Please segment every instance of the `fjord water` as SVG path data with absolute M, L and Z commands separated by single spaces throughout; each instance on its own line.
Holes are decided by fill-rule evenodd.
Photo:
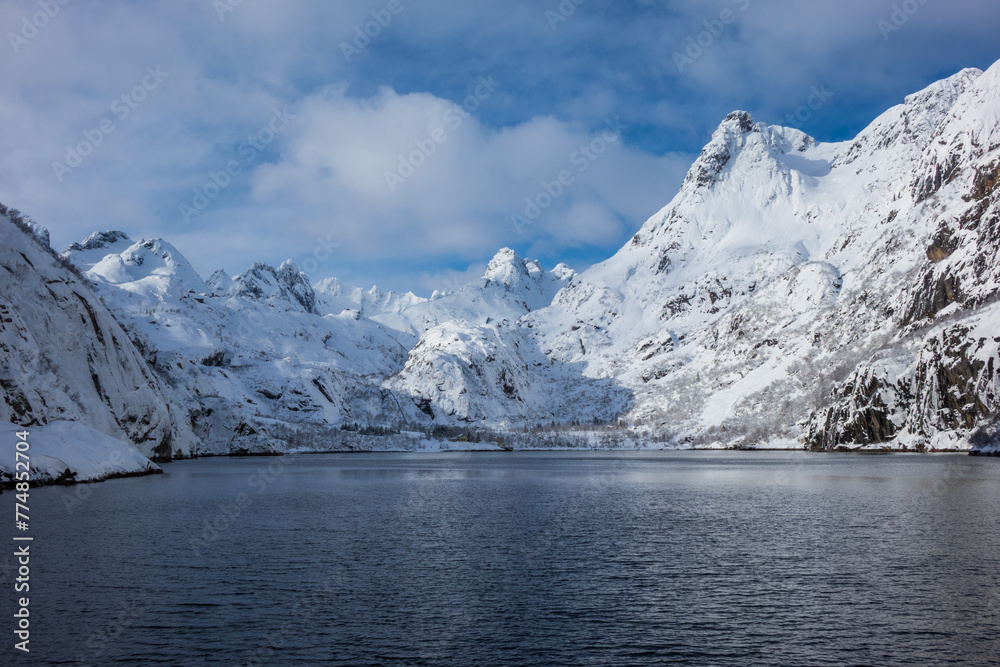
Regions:
M 1000 664 L 1000 460 L 950 455 L 877 456 L 760 452 L 537 453 L 358 454 L 197 460 L 168 464 L 166 474 L 93 485 L 78 504 L 79 488 L 41 488 L 32 493 L 33 543 L 31 664 L 614 665 L 667 664 Z M 29 663 L 6 647 L 3 662 Z

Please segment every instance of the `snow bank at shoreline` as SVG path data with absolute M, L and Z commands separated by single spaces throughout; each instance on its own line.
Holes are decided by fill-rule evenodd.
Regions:
M 9 422 L 0 423 L 0 436 L 4 443 L 0 457 L 0 482 L 7 486 L 15 478 L 16 464 L 15 444 L 21 440 L 16 433 L 27 431 L 29 447 L 26 453 L 30 461 L 30 480 L 32 484 L 46 484 L 60 482 L 94 482 L 116 477 L 158 473 L 163 471 L 129 444 L 76 422 L 58 421 L 42 426 L 34 426 L 26 429 Z

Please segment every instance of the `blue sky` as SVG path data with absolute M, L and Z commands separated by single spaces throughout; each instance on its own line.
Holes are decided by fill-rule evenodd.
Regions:
M 563 260 L 579 269 L 613 254 L 648 217 L 670 201 L 693 158 L 728 111 L 743 108 L 770 125 L 793 122 L 820 140 L 847 140 L 904 96 L 965 67 L 986 68 L 1000 57 L 1000 3 L 990 0 L 846 0 L 839 3 L 767 0 L 711 0 L 706 2 L 565 0 L 464 2 L 457 0 L 203 0 L 139 1 L 18 0 L 0 4 L 0 68 L 5 86 L 0 101 L 0 201 L 19 208 L 50 228 L 57 249 L 98 229 L 120 228 L 135 238 L 161 236 L 176 245 L 205 277 L 217 267 L 237 274 L 255 261 L 296 260 L 315 279 L 336 276 L 346 283 L 418 291 L 455 288 L 477 276 L 498 247 L 508 246 L 549 266 Z

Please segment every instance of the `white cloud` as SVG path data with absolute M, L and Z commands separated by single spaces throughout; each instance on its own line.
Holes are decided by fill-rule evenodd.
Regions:
M 421 273 L 416 286 L 430 294 L 436 290 L 442 292 L 454 292 L 475 281 L 480 280 L 485 272 L 487 264 L 480 262 L 473 262 L 465 270 L 446 269 L 439 271 Z
M 693 155 L 650 153 L 675 149 L 696 152 L 728 111 L 744 107 L 763 121 L 776 122 L 805 101 L 812 85 L 827 85 L 836 95 L 805 130 L 843 133 L 859 127 L 902 96 L 964 66 L 992 64 L 1000 6 L 993 0 L 929 3 L 887 43 L 875 25 L 894 4 L 858 0 L 821 4 L 755 0 L 693 66 L 679 76 L 671 54 L 733 0 L 704 4 L 686 2 L 586 3 L 554 32 L 541 5 L 529 0 L 471 3 L 452 0 L 413 2 L 350 64 L 339 47 L 387 0 L 244 1 L 221 20 L 207 0 L 173 0 L 156 4 L 111 0 L 99 3 L 68 3 L 15 54 L 6 40 L 0 70 L 6 93 L 0 99 L 0 199 L 47 224 L 58 247 L 100 228 L 122 228 L 134 236 L 161 236 L 177 244 L 205 274 L 222 265 L 233 273 L 256 261 L 309 258 L 318 239 L 333 236 L 343 247 L 324 262 L 320 273 L 405 288 L 426 282 L 424 273 L 485 260 L 504 244 L 550 261 L 590 262 L 614 253 L 635 226 L 670 200 Z M 257 156 L 193 224 L 184 224 L 177 208 L 235 155 L 239 143 L 266 124 L 275 107 L 299 105 L 302 115 L 266 152 Z M 51 164 L 111 112 L 111 101 L 140 83 L 148 65 L 171 73 L 63 183 L 55 178 Z M 581 172 L 573 153 L 599 136 L 603 117 L 620 115 L 630 125 L 628 146 L 613 144 Z M 440 126 L 448 139 L 392 192 L 384 176 Z M 443 118 L 478 85 L 478 72 L 494 71 L 502 86 L 457 128 Z M 574 181 L 533 223 L 518 230 L 511 221 L 565 169 Z M 37 0 L 0 2 L 0 24 L 15 32 L 25 16 L 39 11 Z
M 613 244 L 622 236 L 623 219 L 638 224 L 658 209 L 672 194 L 691 158 L 681 157 L 656 158 L 624 145 L 612 117 L 606 127 L 591 131 L 544 116 L 501 130 L 490 130 L 462 106 L 427 94 L 399 94 L 387 88 L 371 99 L 348 98 L 342 87 L 331 87 L 304 100 L 278 163 L 259 166 L 254 177 L 254 199 L 269 206 L 296 206 L 301 226 L 335 229 L 344 244 L 360 255 L 387 257 L 445 256 L 480 258 L 505 244 L 543 248 L 551 255 L 563 248 Z M 531 224 L 515 225 L 514 215 Z M 486 98 L 488 85 L 479 90 Z

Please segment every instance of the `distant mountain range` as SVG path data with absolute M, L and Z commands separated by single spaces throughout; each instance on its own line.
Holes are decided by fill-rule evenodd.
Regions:
M 691 168 L 678 194 L 613 257 L 579 274 L 562 264 L 549 271 L 505 248 L 496 254 L 480 281 L 432 298 L 347 287 L 332 278 L 315 284 L 290 261 L 276 267 L 258 263 L 234 278 L 218 271 L 205 281 L 175 247 L 160 239 L 134 241 L 122 232 L 100 232 L 56 255 L 48 247 L 47 233 L 13 213 L 0 219 L 0 396 L 0 419 L 25 425 L 70 420 L 130 443 L 151 458 L 282 450 L 291 443 L 340 429 L 427 430 L 440 426 L 508 432 L 538 425 L 567 433 L 568 443 L 592 426 L 586 443 L 642 442 L 675 447 L 804 447 L 819 449 L 996 450 L 1000 387 L 1000 69 L 1000 63 L 985 72 L 969 69 L 932 85 L 884 113 L 852 141 L 824 144 L 795 129 L 764 125 L 740 110 L 727 116 Z

